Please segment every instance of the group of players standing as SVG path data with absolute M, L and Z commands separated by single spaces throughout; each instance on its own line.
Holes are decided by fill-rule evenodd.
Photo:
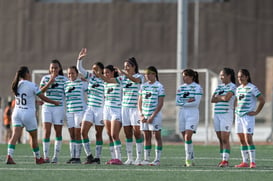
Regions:
M 83 146 L 86 156 L 85 164 L 100 163 L 103 142 L 102 133 L 104 126 L 109 137 L 109 147 L 111 158 L 106 164 L 119 165 L 123 164 L 132 165 L 150 165 L 159 166 L 162 150 L 162 140 L 161 136 L 162 122 L 162 109 L 165 95 L 164 86 L 159 82 L 157 69 L 152 65 L 145 69 L 145 81 L 143 75 L 139 73 L 137 61 L 134 57 L 125 60 L 123 70 L 112 65 L 104 66 L 101 62 L 97 62 L 92 65 L 92 73 L 85 70 L 82 65 L 83 59 L 87 54 L 87 49 L 83 48 L 80 52 L 77 61 L 77 66 L 72 66 L 67 69 L 67 77 L 64 76 L 61 64 L 58 60 L 54 60 L 50 63 L 49 74 L 43 77 L 40 84 L 40 88 L 30 81 L 30 73 L 27 67 L 21 67 L 17 72 L 11 87 L 16 99 L 16 103 L 12 118 L 14 131 L 8 145 L 7 164 L 15 164 L 13 157 L 16 141 L 24 126 L 29 133 L 34 156 L 37 164 L 48 163 L 58 163 L 62 142 L 62 129 L 66 115 L 67 124 L 70 136 L 70 158 L 67 163 L 80 163 L 81 150 Z M 235 106 L 235 129 L 240 139 L 243 162 L 235 167 L 248 167 L 255 168 L 255 148 L 252 138 L 255 121 L 255 115 L 260 112 L 264 104 L 264 99 L 257 87 L 252 84 L 249 72 L 245 69 L 238 71 L 238 79 L 240 86 L 236 89 L 234 70 L 225 67 L 220 73 L 222 83 L 217 88 L 210 101 L 215 104 L 215 113 L 214 120 L 215 130 L 220 143 L 220 151 L 223 160 L 217 165 L 223 167 L 228 166 L 229 152 L 230 154 L 229 136 L 234 117 L 234 104 Z M 182 71 L 183 83 L 176 91 L 176 105 L 180 107 L 179 114 L 179 129 L 185 142 L 185 166 L 194 166 L 194 152 L 192 140 L 192 135 L 196 131 L 199 120 L 199 105 L 203 92 L 198 79 L 198 73 L 190 68 Z M 35 115 L 35 98 L 36 94 L 45 102 L 42 107 L 42 118 L 44 131 L 43 140 L 43 159 L 40 154 L 37 138 L 37 123 Z M 121 159 L 121 143 L 119 135 L 122 126 L 125 131 L 127 160 L 123 163 Z M 96 132 L 95 156 L 92 155 L 88 135 L 89 130 L 94 124 Z M 52 125 L 56 134 L 53 158 L 49 160 L 50 138 Z M 155 159 L 150 163 L 153 134 L 155 138 Z M 133 159 L 133 136 L 135 137 L 136 147 L 136 160 Z M 256 110 L 256 98 L 260 103 Z M 250 167 L 247 162 L 248 154 L 250 158 Z M 84 100 L 87 93 L 87 102 Z M 80 73 L 83 78 L 78 78 Z

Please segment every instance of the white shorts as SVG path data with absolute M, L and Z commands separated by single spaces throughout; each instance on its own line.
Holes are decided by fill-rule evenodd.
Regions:
M 138 113 L 138 109 L 136 108 L 132 108 L 122 107 L 122 113 L 121 111 L 122 119 L 122 125 L 125 126 L 140 126 L 140 118 Z
M 160 131 L 162 128 L 162 113 L 160 112 L 154 117 L 156 118 L 154 118 L 152 123 L 142 123 L 141 121 L 140 126 L 140 130 L 145 131 Z
M 35 110 L 31 109 L 14 109 L 13 113 L 12 114 L 12 122 L 13 126 L 20 127 L 25 127 L 27 131 L 32 131 L 37 130 L 37 122 Z
M 252 134 L 254 133 L 255 120 L 255 116 L 253 116 L 245 115 L 241 117 L 237 115 L 235 117 L 235 133 L 239 133 Z
M 214 128 L 216 132 L 221 131 L 230 132 L 232 127 L 234 116 L 233 112 L 227 112 L 229 113 L 219 114 L 214 114 Z
M 83 121 L 87 121 L 92 123 L 93 124 L 100 126 L 104 126 L 103 115 L 103 108 L 99 107 L 89 107 L 85 110 L 83 118 Z
M 82 111 L 78 111 L 80 112 L 70 113 L 66 113 L 67 119 L 67 127 L 70 128 L 81 128 L 81 124 L 84 112 Z
M 179 113 L 179 131 L 182 132 L 187 131 L 185 130 L 190 130 L 194 132 L 196 131 L 199 121 L 199 110 L 196 108 L 180 108 Z
M 63 107 L 47 107 L 43 106 L 42 109 L 42 121 L 45 123 L 51 123 L 55 125 L 62 125 L 64 124 L 65 112 L 65 108 Z
M 121 117 L 121 110 L 120 108 L 116 108 L 104 107 L 103 112 L 103 120 L 113 121 L 116 120 L 122 122 Z

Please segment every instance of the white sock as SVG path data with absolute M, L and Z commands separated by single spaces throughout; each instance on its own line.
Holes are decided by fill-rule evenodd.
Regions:
M 142 156 L 143 144 L 142 142 L 140 143 L 136 143 L 136 159 L 141 160 Z
M 133 142 L 131 141 L 127 142 L 129 141 L 126 141 L 126 149 L 128 160 L 133 160 Z
M 54 155 L 53 156 L 54 158 L 58 158 L 59 156 L 59 152 L 60 154 L 62 144 L 62 140 L 55 140 L 54 149 Z
M 48 158 L 49 156 L 50 142 L 51 141 L 47 140 L 45 141 L 44 139 L 43 144 L 43 150 L 44 158 Z

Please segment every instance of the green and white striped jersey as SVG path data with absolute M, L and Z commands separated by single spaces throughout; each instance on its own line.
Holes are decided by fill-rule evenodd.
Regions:
M 84 111 L 86 107 L 85 97 L 84 95 L 87 90 L 87 82 L 85 82 L 79 79 L 74 80 L 76 81 L 69 81 L 65 82 L 64 89 L 65 87 L 65 92 L 66 108 L 68 113 L 73 113 L 81 111 Z
M 122 94 L 122 90 L 121 77 L 117 77 L 116 79 L 117 83 L 109 83 L 105 82 L 104 92 L 105 100 L 105 105 L 106 107 L 117 108 L 121 108 Z
M 155 81 L 153 84 L 149 84 L 148 81 L 141 85 L 139 92 L 140 97 L 141 95 L 142 101 L 142 114 L 146 117 L 147 117 L 151 116 L 154 111 L 156 110 L 158 103 L 158 98 L 161 97 L 165 97 L 165 91 L 163 86 L 159 81 Z
M 257 97 L 261 95 L 261 93 L 257 87 L 251 83 L 248 83 L 248 84 L 244 86 L 242 85 L 239 86 L 236 91 L 237 107 L 236 105 L 235 113 L 239 116 L 243 116 L 247 114 L 247 113 L 255 110 L 256 108 Z
M 68 78 L 64 76 L 60 75 L 59 75 L 55 78 L 55 82 L 46 90 L 45 95 L 46 96 L 51 99 L 57 101 L 61 103 L 59 106 L 63 106 L 64 104 L 64 85 L 67 80 L 68 82 Z M 46 75 L 44 76 L 43 76 L 40 83 L 40 87 L 43 87 L 49 82 L 51 75 Z M 57 107 L 53 104 L 52 104 L 46 102 L 42 105 L 44 106 L 49 107 Z
M 214 95 L 217 95 L 224 96 L 228 93 L 231 92 L 233 95 L 229 101 L 221 101 L 216 103 L 214 109 L 214 113 L 217 114 L 222 114 L 235 111 L 234 110 L 234 103 L 235 99 L 236 85 L 234 83 L 230 82 L 229 84 L 219 84 L 216 89 L 214 93 Z
M 137 73 L 132 76 L 135 78 L 137 78 L 141 80 L 141 82 L 139 83 L 134 82 L 130 80 L 130 79 L 125 76 L 121 76 L 121 80 L 123 89 L 122 106 L 122 107 L 133 108 L 137 108 L 138 98 L 138 92 L 140 88 L 140 86 L 144 81 L 144 77 L 142 74 L 138 73 Z

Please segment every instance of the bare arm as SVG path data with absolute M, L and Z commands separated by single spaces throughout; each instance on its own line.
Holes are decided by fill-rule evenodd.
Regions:
M 229 92 L 225 95 L 218 95 L 214 94 L 211 100 L 212 103 L 215 103 L 223 101 L 229 101 L 234 94 L 231 92 Z
M 50 80 L 49 80 L 45 86 L 41 87 L 40 88 L 43 93 L 48 89 L 51 85 L 52 84 L 55 82 L 55 78 L 59 75 L 57 74 L 51 74 Z
M 57 106 L 61 103 L 50 99 L 43 94 L 42 93 L 38 95 L 39 98 L 46 102 L 53 104 Z
M 249 112 L 248 115 L 253 116 L 257 115 L 262 109 L 265 103 L 265 101 L 264 96 L 261 95 L 260 94 L 257 98 L 259 102 L 259 104 L 256 110 L 256 111 Z

